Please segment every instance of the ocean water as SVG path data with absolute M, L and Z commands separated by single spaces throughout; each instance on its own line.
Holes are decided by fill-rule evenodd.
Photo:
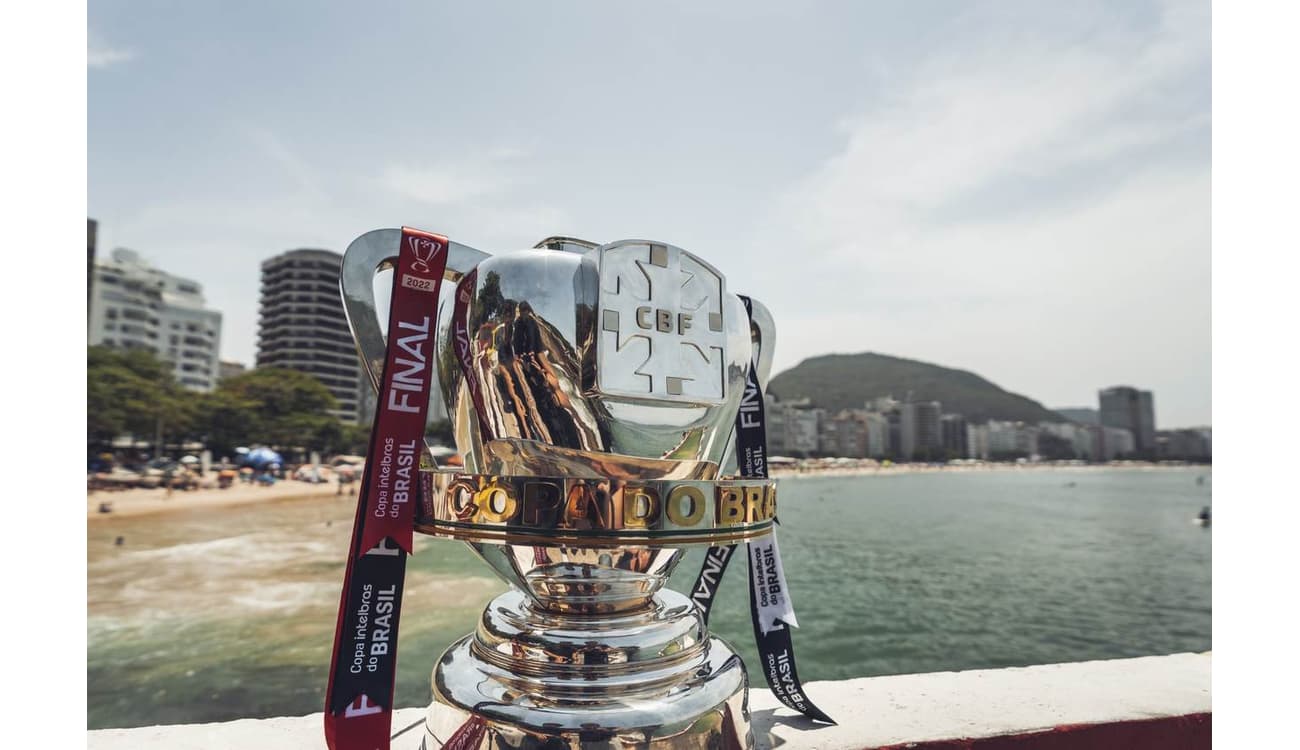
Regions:
M 921 473 L 865 477 L 803 477 L 782 479 L 779 540 L 800 625 L 793 636 L 803 681 L 890 674 L 1002 667 L 1211 649 L 1211 530 L 1194 524 L 1195 515 L 1212 501 L 1210 469 L 1091 469 Z M 88 523 L 88 726 L 102 728 L 304 714 L 322 710 L 338 598 L 354 508 L 350 500 L 328 498 Z M 505 588 L 462 544 L 419 537 L 410 563 L 402 619 L 397 693 L 400 706 L 427 704 L 430 670 L 444 647 L 471 630 L 485 602 Z M 711 627 L 755 665 L 743 557 L 730 568 L 712 616 Z M 704 553 L 695 549 L 679 567 L 671 586 L 688 590 Z

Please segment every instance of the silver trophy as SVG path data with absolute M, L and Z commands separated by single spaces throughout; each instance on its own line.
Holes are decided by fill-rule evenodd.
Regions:
M 688 545 L 729 544 L 769 534 L 775 512 L 775 486 L 771 480 L 726 478 L 734 462 L 735 423 L 751 365 L 766 386 L 775 332 L 769 313 L 755 301 L 750 315 L 718 270 L 686 251 L 666 243 L 632 240 L 600 245 L 570 238 L 549 238 L 531 249 L 492 256 L 452 242 L 437 311 L 438 384 L 430 419 L 445 405 L 465 467 L 422 471 L 422 503 L 416 530 L 465 541 L 512 588 L 489 603 L 474 633 L 451 645 L 435 666 L 423 747 L 488 748 L 752 748 L 745 667 L 731 647 L 709 633 L 700 611 L 688 597 L 663 587 Z M 387 302 L 377 276 L 395 263 L 401 231 L 389 228 L 366 233 L 351 244 L 342 263 L 341 286 L 350 326 L 376 388 L 384 361 Z

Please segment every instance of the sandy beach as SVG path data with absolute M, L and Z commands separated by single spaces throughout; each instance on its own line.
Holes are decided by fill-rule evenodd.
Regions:
M 284 501 L 314 497 L 336 497 L 339 486 L 335 483 L 316 484 L 291 480 L 282 480 L 268 487 L 245 484 L 237 484 L 226 489 L 209 488 L 188 491 L 174 490 L 169 494 L 163 489 L 133 489 L 118 491 L 99 491 L 88 493 L 87 512 L 89 521 L 107 521 L 117 518 L 204 508 L 226 507 L 255 503 Z M 344 486 L 343 493 L 354 499 L 359 482 Z M 105 513 L 99 511 L 100 503 L 110 503 L 111 512 Z
M 315 497 L 336 497 L 339 486 L 332 482 L 317 484 L 284 479 L 269 487 L 237 484 L 227 489 L 208 488 L 189 491 L 174 490 L 169 497 L 163 489 L 135 489 L 120 491 L 98 491 L 87 494 L 87 520 L 97 521 L 202 508 L 225 507 L 264 502 L 274 502 Z M 914 464 L 823 466 L 795 468 L 774 468 L 770 474 L 775 478 L 788 478 L 834 476 L 889 477 L 921 473 L 950 473 L 1028 471 L 1093 471 L 1099 469 L 1125 469 L 1139 471 L 1161 471 L 1173 468 L 1192 468 L 1184 465 L 1158 464 L 1146 462 L 1116 462 L 1102 465 L 1077 465 L 1058 463 L 985 463 L 936 465 L 928 464 Z M 344 486 L 344 494 L 353 499 L 360 482 Z M 100 503 L 111 503 L 111 512 L 105 513 L 99 511 Z M 1211 466 L 1199 466 L 1207 474 L 1211 473 Z

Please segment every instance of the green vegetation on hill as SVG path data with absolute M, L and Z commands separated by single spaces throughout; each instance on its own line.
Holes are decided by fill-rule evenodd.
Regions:
M 857 354 L 832 354 L 810 358 L 772 378 L 768 390 L 784 401 L 808 397 L 814 405 L 833 411 L 849 408 L 863 408 L 867 400 L 890 395 L 901 401 L 907 399 L 941 402 L 943 413 L 961 413 L 969 422 L 980 423 L 990 419 L 1020 421 L 1029 423 L 1066 421 L 1062 416 L 1025 397 L 1006 391 L 974 373 L 886 355 L 866 352 Z

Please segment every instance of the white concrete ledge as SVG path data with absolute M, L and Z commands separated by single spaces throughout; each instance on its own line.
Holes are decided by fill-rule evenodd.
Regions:
M 810 683 L 806 687 L 811 698 L 841 724 L 833 727 L 815 725 L 777 703 L 765 687 L 751 687 L 751 708 L 759 750 L 856 750 L 900 746 L 960 748 L 986 746 L 979 739 L 1024 737 L 1025 743 L 1000 744 L 996 747 L 1052 747 L 1052 739 L 1071 735 L 1070 747 L 1209 747 L 1211 654 L 1203 653 L 1037 666 L 1023 668 L 878 677 Z M 95 750 L 210 750 L 229 748 L 275 748 L 279 750 L 318 750 L 324 747 L 322 715 L 204 724 L 88 731 L 88 746 Z M 408 708 L 394 713 L 394 733 L 422 721 L 424 708 Z M 418 726 L 395 737 L 392 750 L 418 750 L 421 734 Z

